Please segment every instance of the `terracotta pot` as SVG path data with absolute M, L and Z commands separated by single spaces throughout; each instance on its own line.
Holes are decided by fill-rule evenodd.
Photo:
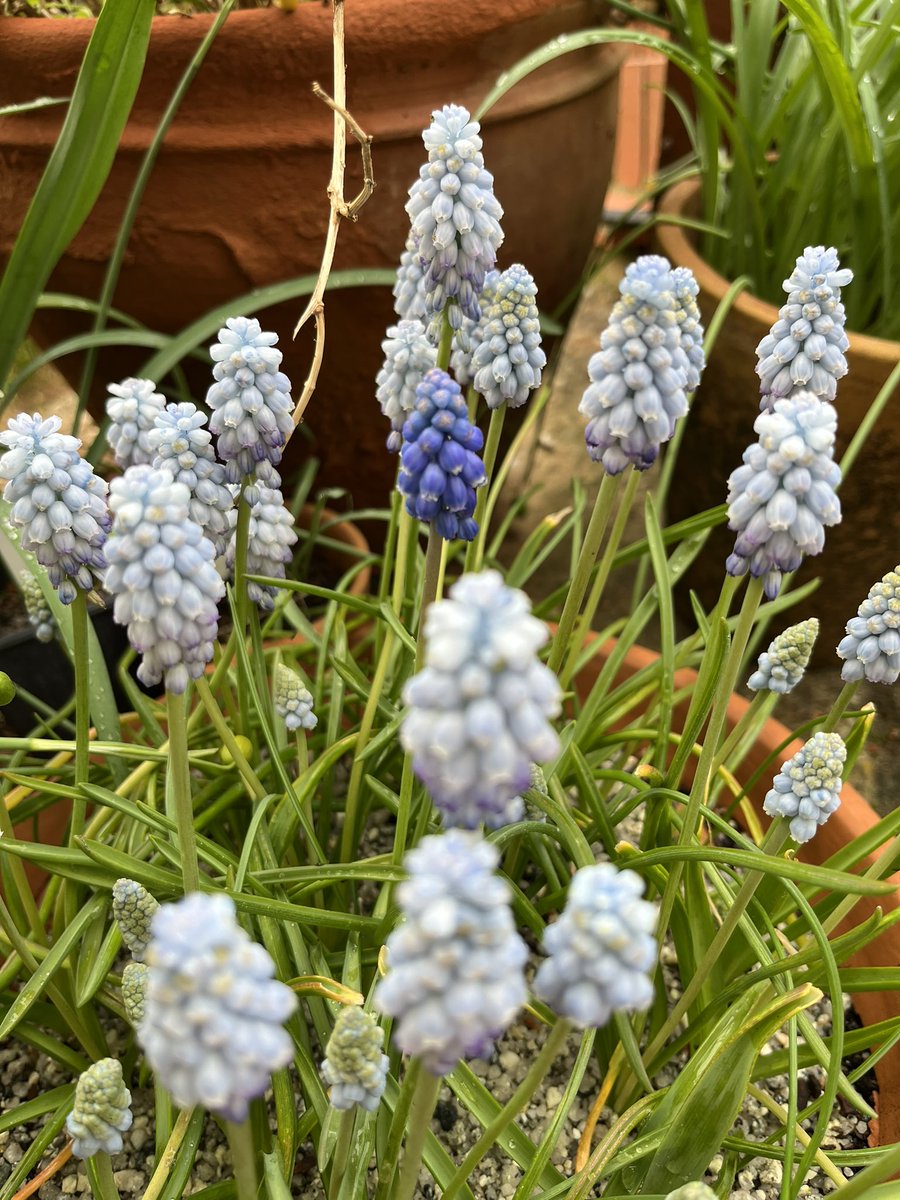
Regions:
M 845 782 L 841 792 L 841 806 L 798 853 L 799 859 L 820 866 L 854 839 L 877 825 L 880 819 L 857 789 Z M 878 1084 L 878 1121 L 873 1123 L 872 1135 L 881 1146 L 900 1140 L 900 1047 L 895 1047 L 875 1067 Z M 900 926 L 895 925 L 849 960 L 853 967 L 874 967 L 895 966 L 900 960 Z M 900 992 L 896 991 L 855 993 L 852 1002 L 863 1023 L 868 1025 L 900 1016 Z M 751 775 L 791 734 L 789 728 L 770 717 L 741 766 L 741 778 Z M 900 873 L 889 877 L 897 885 L 893 893 L 878 898 L 862 897 L 836 931 L 842 934 L 867 918 L 878 908 L 888 912 L 900 906 Z M 800 749 L 803 743 L 794 738 L 778 753 L 771 771 L 763 776 L 749 797 L 764 828 L 770 823 L 761 806 L 777 769 Z M 604 643 L 575 680 L 580 697 L 585 698 L 616 644 L 614 638 Z M 631 647 L 615 682 L 620 683 L 658 660 L 658 653 L 641 646 Z M 729 702 L 726 725 L 730 731 L 748 710 L 749 702 L 735 693 Z M 680 690 L 696 684 L 697 672 L 686 667 L 675 673 L 675 689 Z M 673 713 L 673 729 L 680 729 L 687 715 L 688 703 L 684 701 Z M 867 855 L 856 869 L 861 872 L 874 861 L 876 855 Z M 634 708 L 639 709 L 641 701 L 636 699 Z
M 271 9 L 234 12 L 217 37 L 165 141 L 139 211 L 113 303 L 151 328 L 172 334 L 217 305 L 257 288 L 318 270 L 329 211 L 326 193 L 331 168 L 332 114 L 310 91 L 313 80 L 330 89 L 332 66 L 330 5 L 305 3 L 292 13 Z M 396 267 L 409 228 L 403 203 L 425 157 L 420 135 L 433 109 L 451 101 L 475 109 L 502 71 L 556 36 L 604 23 L 607 0 L 470 0 L 454 7 L 452 22 L 438 20 L 432 5 L 399 0 L 364 0 L 346 7 L 346 50 L 350 109 L 373 140 L 376 191 L 355 224 L 346 223 L 340 232 L 335 268 Z M 610 171 L 616 120 L 616 79 L 621 47 L 596 47 L 557 59 L 507 95 L 484 120 L 485 157 L 506 213 L 502 263 L 525 260 L 538 282 L 542 306 L 552 308 L 576 282 L 589 253 Z M 315 454 L 322 462 L 322 482 L 352 487 L 356 507 L 382 503 L 396 465 L 384 452 L 385 425 L 372 398 L 385 327 L 395 320 L 388 288 L 337 290 L 327 298 L 325 362 L 306 424 L 315 444 L 294 439 L 293 456 Z M 206 15 L 156 18 L 145 73 L 112 173 L 90 217 L 55 270 L 48 288 L 96 298 L 129 189 L 171 90 L 214 18 Z M 70 91 L 93 24 L 90 20 L 40 21 L 0 17 L 0 106 Z M 61 124 L 60 107 L 0 119 L 0 258 L 8 253 Z M 312 360 L 313 326 L 292 345 L 290 335 L 305 302 L 300 300 L 252 314 L 280 334 L 286 369 L 298 391 Z M 102 352 L 93 400 L 96 412 L 107 383 L 138 371 L 148 352 L 117 348 Z M 43 346 L 87 327 L 76 314 L 40 309 L 32 330 Z M 184 361 L 195 398 L 202 400 L 211 378 L 205 365 Z M 350 138 L 347 197 L 359 188 L 359 158 Z M 79 362 L 74 355 L 59 364 L 77 382 Z
M 900 507 L 884 500 L 900 488 L 900 427 L 889 405 L 881 417 L 839 492 L 844 517 L 840 525 L 827 530 L 823 554 L 806 560 L 798 573 L 798 584 L 819 576 L 823 582 L 793 619 L 817 616 L 822 623 L 813 662 L 835 664 L 834 648 L 844 634 L 845 624 L 865 597 L 870 586 L 896 565 L 900 540 Z M 743 292 L 725 320 L 693 404 L 675 474 L 669 509 L 670 519 L 679 520 L 725 501 L 728 476 L 740 463 L 743 450 L 754 440 L 753 423 L 760 410 L 755 348 L 777 318 L 777 307 Z M 836 458 L 842 454 L 882 385 L 900 358 L 900 343 L 848 331 L 850 346 L 847 356 L 849 372 L 837 385 L 838 428 Z M 730 285 L 699 256 L 686 229 L 664 224 L 657 229 L 660 249 L 676 265 L 690 267 L 700 286 L 699 304 L 707 324 Z M 718 595 L 724 572 L 724 560 L 733 548 L 735 534 L 721 527 L 713 531 L 704 550 L 686 576 L 682 594 L 686 607 L 687 588 L 696 589 L 708 606 Z M 674 186 L 662 199 L 659 214 L 685 216 L 699 211 L 699 188 L 694 180 Z M 852 289 L 866 287 L 865 279 L 857 279 L 844 292 L 852 313 Z M 794 263 L 785 263 L 786 278 Z

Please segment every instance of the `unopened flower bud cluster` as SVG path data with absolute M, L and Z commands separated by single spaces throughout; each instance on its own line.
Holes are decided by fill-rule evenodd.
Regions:
M 871 682 L 893 684 L 900 675 L 900 565 L 872 587 L 853 618 L 846 624 L 846 635 L 837 646 L 837 653 L 843 659 L 842 676 L 846 682 L 855 682 L 864 678 Z
M 322 1064 L 322 1076 L 330 1088 L 330 1102 L 336 1110 L 348 1110 L 356 1103 L 369 1112 L 375 1110 L 384 1092 L 389 1066 L 388 1056 L 383 1053 L 384 1031 L 371 1014 L 356 1006 L 346 1006 L 341 1008 L 326 1048 L 326 1056 Z
M 809 662 L 819 629 L 819 621 L 815 618 L 810 618 L 786 629 L 775 637 L 766 651 L 759 656 L 757 669 L 747 681 L 747 686 L 754 691 L 766 690 L 781 694 L 789 694 L 801 680 Z
M 791 836 L 800 844 L 808 842 L 839 806 L 843 767 L 846 760 L 846 749 L 839 734 L 819 731 L 782 767 L 764 801 L 764 811 L 772 817 L 781 816 L 789 819 Z
M 284 720 L 286 728 L 291 731 L 302 729 L 309 731 L 316 727 L 317 717 L 313 710 L 313 698 L 299 674 L 280 662 L 275 668 L 274 691 L 274 703 L 277 714 Z
M 72 1152 L 76 1158 L 86 1159 L 99 1152 L 113 1155 L 123 1149 L 122 1133 L 128 1130 L 132 1125 L 131 1095 L 124 1083 L 121 1064 L 117 1059 L 105 1058 L 93 1064 L 80 1075 L 76 1087 L 74 1106 L 66 1121 L 66 1129 L 73 1141 Z

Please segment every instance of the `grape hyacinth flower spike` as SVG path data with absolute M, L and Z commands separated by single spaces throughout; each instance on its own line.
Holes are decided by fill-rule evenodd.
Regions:
M 776 401 L 772 412 L 761 412 L 753 426 L 760 439 L 743 453 L 743 465 L 732 472 L 728 482 L 728 528 L 738 533 L 734 550 L 725 563 L 727 572 L 735 577 L 747 573 L 764 580 L 765 594 L 771 600 L 778 596 L 783 572 L 796 571 L 805 555 L 817 555 L 824 547 L 825 528 L 839 524 L 842 515 L 836 491 L 841 479 L 840 469 L 833 459 L 837 415 L 833 406 L 808 392 L 802 392 Z
M 117 464 L 124 469 L 133 465 L 152 463 L 155 451 L 149 434 L 166 405 L 165 397 L 155 391 L 156 385 L 151 379 L 128 378 L 117 384 L 108 385 L 109 395 L 106 402 L 106 413 L 110 421 L 106 436 L 107 442 L 112 450 Z
M 282 663 L 278 663 L 275 670 L 274 683 L 274 708 L 290 732 L 300 728 L 310 731 L 317 726 L 317 717 L 313 711 L 313 697 L 298 673 Z
M 288 986 L 274 979 L 274 963 L 265 948 L 253 942 L 236 921 L 234 902 L 225 895 L 194 892 L 175 903 L 162 905 L 152 920 L 152 937 L 147 954 L 149 973 L 144 1015 L 137 1033 L 151 1068 L 181 1108 L 201 1104 L 234 1123 L 245 1120 L 250 1100 L 265 1093 L 273 1072 L 292 1061 L 293 1043 L 283 1024 L 296 1008 L 296 997 Z
M 393 1037 L 401 1052 L 418 1057 L 433 1076 L 448 1073 L 461 1058 L 487 1056 L 495 1039 L 507 1028 L 527 998 L 524 970 L 528 949 L 515 930 L 509 888 L 494 872 L 500 857 L 496 848 L 471 831 L 451 830 L 445 834 L 426 836 L 403 860 L 409 877 L 397 888 L 397 897 L 405 919 L 386 939 L 388 972 L 376 987 L 375 1004 L 383 1012 L 395 1018 Z
M 131 962 L 124 967 L 122 975 L 122 998 L 127 1017 L 135 1029 L 140 1025 L 144 1018 L 147 984 L 149 969 L 144 962 Z
M 426 312 L 423 283 L 424 271 L 418 248 L 418 239 L 410 232 L 400 259 L 395 283 L 392 290 L 395 301 L 394 309 L 401 321 L 414 320 L 424 322 L 427 316 Z
M 243 476 L 254 475 L 259 482 L 278 487 L 280 482 L 274 469 L 281 460 L 283 448 L 293 429 L 291 387 L 289 379 L 280 369 L 283 354 L 275 348 L 277 334 L 262 331 L 258 320 L 236 317 L 228 319 L 218 334 L 219 341 L 210 348 L 215 382 L 207 392 L 206 403 L 213 410 L 208 427 L 217 439 L 218 456 L 225 464 L 228 483 L 239 483 Z
M 699 286 L 690 269 L 685 267 L 677 267 L 672 270 L 673 287 L 676 304 L 675 313 L 680 331 L 681 346 L 688 359 L 686 390 L 693 393 L 699 385 L 706 363 L 703 343 L 705 334 L 696 297 L 699 293 Z
M 391 423 L 391 432 L 387 440 L 387 448 L 394 453 L 401 447 L 403 425 L 416 404 L 416 389 L 426 373 L 436 366 L 437 351 L 435 346 L 427 337 L 424 325 L 418 319 L 407 319 L 389 327 L 381 344 L 385 355 L 385 361 L 376 378 L 376 396 L 383 414 Z
M 653 933 L 658 916 L 656 906 L 643 899 L 644 883 L 638 874 L 604 863 L 580 868 L 572 878 L 565 908 L 560 918 L 546 929 L 542 946 L 549 955 L 539 968 L 534 981 L 535 992 L 560 1014 L 581 1028 L 602 1027 L 614 1012 L 639 1010 L 648 1007 L 654 992 L 649 976 L 657 960 L 657 944 Z
M 756 691 L 766 690 L 780 694 L 788 694 L 797 686 L 807 668 L 819 630 L 819 621 L 815 618 L 810 618 L 788 628 L 774 638 L 767 649 L 759 656 L 757 669 L 746 682 L 749 689 Z
M 126 878 L 120 878 L 112 887 L 112 912 L 121 934 L 122 940 L 136 961 L 143 962 L 151 934 L 151 921 L 159 906 L 158 902 L 139 882 Z
M 493 192 L 493 176 L 485 170 L 479 124 L 462 105 L 447 105 L 433 113 L 432 125 L 422 133 L 429 160 L 421 167 L 418 180 L 411 186 L 406 208 L 424 272 L 422 283 L 426 318 L 442 313 L 452 299 L 449 314 L 452 327 L 457 328 L 464 314 L 476 321 L 481 317 L 478 301 L 486 273 L 494 267 L 497 251 L 504 237 L 500 223 L 503 211 Z
M 398 488 L 406 497 L 406 509 L 409 514 L 432 525 L 443 539 L 472 541 L 478 532 L 473 516 L 476 503 L 475 489 L 485 482 L 484 466 L 479 454 L 483 446 L 481 431 L 469 421 L 466 404 L 459 385 L 445 372 L 436 368 L 428 371 L 416 389 L 416 406 L 403 425 Z
M 106 484 L 79 455 L 80 439 L 59 432 L 62 422 L 55 416 L 45 419 L 38 414 L 12 417 L 5 432 L 0 433 L 0 444 L 8 448 L 0 458 L 0 478 L 8 479 L 2 497 L 11 504 L 10 523 L 20 530 L 21 548 L 34 554 L 39 564 L 45 569 L 63 604 L 71 604 L 79 590 L 87 593 L 101 580 L 106 564 L 104 548 L 110 523 Z
M 893 684 L 900 675 L 900 564 L 871 588 L 866 598 L 859 607 L 857 615 L 846 624 L 846 634 L 837 647 L 838 656 L 845 660 L 842 667 L 842 677 L 848 684 L 865 678 L 874 683 Z
M 676 296 L 676 286 L 683 296 L 686 282 L 676 283 L 668 260 L 658 255 L 642 256 L 629 266 L 619 286 L 620 298 L 613 307 L 606 330 L 601 335 L 601 349 L 588 362 L 589 383 L 578 409 L 588 420 L 585 437 L 590 458 L 601 463 L 609 475 L 619 474 L 630 464 L 643 471 L 655 462 L 661 445 L 672 437 L 677 419 L 687 414 L 686 386 L 695 373 L 681 342 L 680 316 L 684 301 Z
M 511 408 L 520 407 L 540 384 L 546 356 L 541 346 L 540 324 L 536 302 L 537 287 L 531 274 L 520 264 L 515 264 L 498 275 L 490 300 L 483 308 L 479 329 L 479 343 L 472 353 L 471 366 L 474 387 L 485 399 L 490 409 L 497 409 L 504 403 Z
M 53 640 L 56 624 L 38 579 L 27 570 L 20 572 L 20 588 L 28 619 L 38 641 L 48 643 Z
M 450 364 L 453 376 L 462 387 L 472 386 L 474 376 L 472 357 L 482 340 L 484 324 L 484 314 L 495 298 L 496 287 L 501 273 L 495 269 L 486 274 L 482 291 L 478 301 L 482 316 L 476 321 L 464 315 L 453 334 Z
M 764 800 L 763 810 L 772 817 L 782 816 L 789 820 L 791 835 L 799 845 L 808 842 L 839 806 L 843 767 L 848 753 L 839 734 L 820 732 L 813 735 L 795 755 L 781 768 Z
M 224 594 L 224 584 L 214 565 L 215 549 L 189 514 L 190 493 L 186 485 L 175 481 L 170 472 L 143 465 L 129 468 L 121 478 L 112 481 L 110 505 L 115 518 L 107 549 L 109 565 L 103 584 L 114 597 L 114 620 L 128 627 L 129 642 L 143 656 L 137 675 L 148 686 L 164 680 L 169 693 L 184 693 L 190 679 L 199 679 L 212 656 L 218 621 L 217 604 Z
M 112 1058 L 105 1058 L 94 1063 L 80 1075 L 76 1087 L 74 1106 L 66 1121 L 66 1131 L 73 1138 L 72 1153 L 77 1158 L 86 1159 L 99 1152 L 114 1154 L 123 1149 L 122 1133 L 132 1126 L 131 1095 L 123 1080 L 121 1062 Z
M 523 805 L 520 794 L 532 785 L 532 763 L 550 761 L 559 751 L 559 740 L 549 721 L 560 712 L 561 692 L 556 676 L 538 660 L 538 652 L 549 637 L 545 624 L 530 614 L 530 603 L 524 592 L 506 586 L 497 571 L 465 574 L 449 589 L 449 596 L 430 605 L 425 620 L 426 649 L 423 669 L 406 683 L 403 696 L 407 710 L 401 728 L 401 742 L 447 825 L 471 828 L 482 822 L 492 829 L 521 818 Z
M 340 1010 L 326 1048 L 326 1056 L 322 1063 L 321 1072 L 324 1080 L 331 1090 L 329 1098 L 332 1106 L 339 1111 L 347 1110 L 358 1104 L 367 1111 L 375 1111 L 384 1092 L 389 1066 L 388 1056 L 383 1053 L 384 1031 L 371 1014 L 356 1006 L 344 1006 Z
M 291 512 L 285 505 L 280 487 L 258 484 L 244 489 L 243 503 L 250 503 L 249 532 L 245 572 L 284 580 L 286 564 L 290 562 L 297 537 Z M 277 589 L 274 585 L 260 584 L 248 579 L 246 585 L 248 597 L 265 612 L 273 611 Z M 236 532 L 232 532 L 226 551 L 226 566 L 230 575 L 233 571 L 236 552 Z M 233 511 L 232 518 L 236 527 L 237 513 Z
M 825 401 L 835 401 L 838 380 L 849 370 L 844 353 L 850 347 L 845 328 L 846 315 L 841 299 L 841 287 L 852 282 L 853 271 L 840 267 L 836 250 L 832 247 L 810 246 L 797 258 L 795 269 L 782 286 L 789 296 L 770 332 L 757 345 L 757 373 L 760 378 L 760 409 L 771 411 L 776 400 L 805 389 Z

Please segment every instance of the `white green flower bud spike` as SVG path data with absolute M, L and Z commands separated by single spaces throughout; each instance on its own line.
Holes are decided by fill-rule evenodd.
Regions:
M 123 941 L 136 961 L 142 962 L 150 939 L 151 921 L 159 906 L 155 898 L 138 882 L 122 877 L 114 885 L 112 890 L 113 902 L 113 915 L 120 929 Z
M 121 1134 L 132 1125 L 131 1094 L 124 1084 L 120 1061 L 108 1057 L 95 1063 L 80 1075 L 77 1083 L 74 1106 L 66 1121 L 66 1130 L 73 1139 L 73 1153 L 76 1158 L 86 1159 L 101 1151 L 110 1154 L 118 1153 L 124 1147 Z

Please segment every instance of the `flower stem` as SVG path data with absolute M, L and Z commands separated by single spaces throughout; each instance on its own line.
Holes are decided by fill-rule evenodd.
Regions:
M 94 1200 L 119 1200 L 119 1193 L 114 1178 L 109 1154 L 99 1151 L 87 1160 L 87 1171 Z
M 246 574 L 251 508 L 245 497 L 245 491 L 251 482 L 251 476 L 245 476 L 242 480 L 237 505 L 237 520 L 235 532 L 235 552 L 233 574 L 235 602 L 235 632 L 237 637 L 246 640 L 249 620 L 249 598 L 247 590 Z M 250 712 L 249 689 L 239 654 L 238 659 L 238 708 L 242 721 L 247 721 Z M 239 732 L 247 732 L 243 727 Z
M 478 528 L 475 539 L 469 543 L 465 558 L 465 572 L 481 570 L 483 562 L 489 525 L 485 519 L 488 497 L 506 412 L 506 403 L 492 411 L 483 456 L 486 483 L 478 490 L 474 515 Z
M 165 1146 L 163 1153 L 155 1167 L 154 1172 L 141 1200 L 156 1200 L 168 1178 L 169 1174 L 178 1151 L 184 1139 L 195 1110 L 191 1108 L 187 1108 L 180 1111 L 174 1126 Z
M 390 628 L 385 637 L 361 722 L 353 759 L 345 807 L 345 816 L 341 837 L 341 860 L 348 863 L 354 860 L 354 851 L 357 845 L 357 815 L 362 779 L 368 765 L 362 756 L 370 738 L 379 703 L 383 694 L 386 675 L 391 658 L 395 636 L 394 631 Z
M 225 1121 L 228 1139 L 231 1150 L 238 1196 L 238 1200 L 257 1200 L 258 1182 L 255 1147 L 249 1118 L 240 1123 Z
M 76 588 L 76 596 L 71 605 L 75 690 L 75 786 L 89 781 L 90 718 L 90 673 L 88 639 L 87 593 L 82 588 Z M 77 796 L 73 802 L 69 841 L 70 846 L 74 845 L 74 839 L 83 833 L 87 800 L 82 796 Z
M 432 1116 L 442 1080 L 423 1068 L 417 1080 L 410 1110 L 406 1143 L 397 1188 L 391 1200 L 413 1200 L 426 1138 L 429 1131 Z
M 822 728 L 823 733 L 833 732 L 847 709 L 858 686 L 858 680 L 845 684 L 834 703 Z
M 176 822 L 175 843 L 180 852 L 185 893 L 199 889 L 200 881 L 193 810 L 186 730 L 185 697 L 167 691 L 167 709 L 170 758 L 167 779 L 167 814 Z
M 425 640 L 424 629 L 427 610 L 431 603 L 437 598 L 441 573 L 441 563 L 444 545 L 444 540 L 432 525 L 429 530 L 419 614 L 417 645 L 416 668 L 419 669 L 423 660 Z
M 337 1200 L 338 1193 L 346 1170 L 353 1139 L 356 1114 L 356 1106 L 352 1105 L 349 1109 L 344 1110 L 341 1115 L 335 1146 L 334 1155 L 328 1190 L 328 1200 Z

